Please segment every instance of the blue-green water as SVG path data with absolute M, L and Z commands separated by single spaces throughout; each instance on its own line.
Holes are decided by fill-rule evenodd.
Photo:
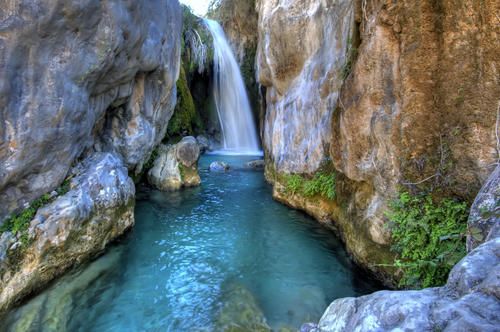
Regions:
M 270 187 L 264 180 L 262 173 L 240 168 L 250 157 L 206 156 L 201 159 L 200 170 L 203 183 L 201 187 L 172 193 L 139 190 L 136 211 L 136 227 L 97 260 L 64 277 L 46 291 L 12 312 L 0 325 L 0 330 L 27 331 L 219 331 L 234 325 L 252 331 L 267 324 L 275 330 L 284 327 L 298 329 L 303 322 L 317 321 L 330 302 L 336 298 L 370 293 L 378 288 L 363 273 L 352 265 L 340 243 L 332 233 L 304 214 L 290 209 L 272 200 Z M 228 173 L 211 173 L 206 169 L 212 160 L 225 160 L 234 168 Z

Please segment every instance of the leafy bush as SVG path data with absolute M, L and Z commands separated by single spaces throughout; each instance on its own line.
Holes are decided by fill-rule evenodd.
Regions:
M 439 286 L 445 284 L 450 269 L 466 254 L 465 239 L 468 211 L 466 203 L 450 199 L 444 199 L 436 204 L 430 195 L 419 195 L 413 196 L 406 192 L 402 192 L 398 198 L 391 203 L 390 210 L 387 214 L 390 221 L 393 243 L 392 249 L 399 256 L 394 265 L 403 272 L 399 287 L 409 288 Z
M 300 192 L 303 186 L 304 180 L 300 175 L 294 174 L 290 174 L 292 175 L 287 175 L 285 180 L 286 182 L 286 191 L 290 193 L 291 194 L 296 194 Z
M 313 179 L 309 180 L 305 182 L 303 187 L 305 196 L 310 196 L 320 195 L 331 200 L 335 199 L 336 194 L 335 191 L 336 181 L 335 183 L 336 178 L 334 173 L 328 174 L 320 173 L 316 173 Z
M 316 173 L 312 179 L 306 179 L 301 176 L 297 174 L 293 174 L 285 176 L 285 185 L 286 191 L 292 194 L 300 194 L 307 197 L 311 197 L 319 195 L 330 200 L 334 200 L 336 196 L 335 189 L 336 184 L 336 180 L 335 173 L 324 173 L 320 172 Z

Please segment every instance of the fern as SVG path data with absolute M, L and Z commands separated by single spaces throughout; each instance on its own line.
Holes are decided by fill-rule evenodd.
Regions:
M 451 269 L 465 254 L 465 238 L 468 210 L 466 203 L 444 198 L 439 203 L 435 203 L 430 195 L 419 195 L 413 196 L 404 191 L 391 205 L 387 216 L 390 222 L 393 244 L 391 248 L 399 256 L 394 265 L 403 272 L 399 286 L 408 288 L 438 286 L 444 284 Z

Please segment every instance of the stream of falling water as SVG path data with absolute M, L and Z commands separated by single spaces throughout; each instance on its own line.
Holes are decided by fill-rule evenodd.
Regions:
M 213 37 L 214 55 L 214 76 L 213 93 L 223 138 L 223 150 L 241 153 L 255 154 L 259 152 L 259 146 L 256 128 L 247 94 L 241 73 L 237 62 L 221 26 L 215 21 L 206 19 L 205 22 Z

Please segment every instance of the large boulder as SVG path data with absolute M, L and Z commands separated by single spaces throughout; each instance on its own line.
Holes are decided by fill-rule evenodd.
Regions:
M 0 313 L 30 294 L 40 290 L 56 277 L 62 274 L 71 267 L 90 259 L 101 252 L 109 242 L 121 235 L 134 224 L 135 187 L 133 181 L 129 178 L 127 169 L 120 158 L 114 153 L 97 153 L 80 164 L 72 170 L 71 190 L 45 206 L 40 208 L 31 222 L 25 240 L 20 232 L 15 236 L 10 233 L 3 233 L 0 240 L 0 249 L 4 248 L 3 255 L 0 255 Z
M 199 161 L 200 155 L 200 148 L 197 141 L 194 137 L 189 136 L 183 138 L 176 146 L 176 155 L 177 159 L 183 166 L 187 167 L 191 167 Z
M 200 185 L 201 179 L 198 173 L 198 162 L 200 155 L 200 151 L 197 141 L 192 137 L 185 137 L 178 143 L 174 145 L 161 145 L 158 149 L 158 155 L 154 162 L 153 166 L 148 173 L 148 180 L 151 185 L 157 189 L 164 191 L 173 191 L 178 190 L 183 187 L 191 187 Z
M 177 0 L 127 1 L 102 0 L 59 0 L 49 1 L 15 0 L 2 3 L 0 13 L 2 32 L 0 43 L 0 154 L 0 222 L 8 214 L 60 185 L 77 158 L 84 158 L 91 151 L 114 151 L 123 159 L 127 168 L 133 172 L 140 172 L 142 165 L 153 149 L 163 138 L 175 104 L 176 96 L 175 84 L 179 69 L 181 22 L 182 14 Z

